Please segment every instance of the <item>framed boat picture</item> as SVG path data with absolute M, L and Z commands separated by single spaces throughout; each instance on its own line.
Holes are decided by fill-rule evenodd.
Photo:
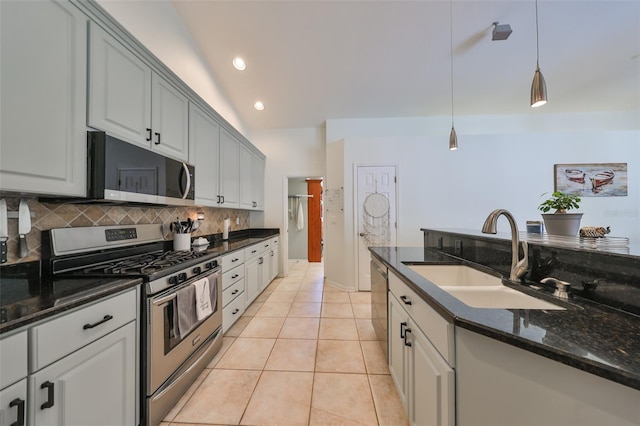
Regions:
M 584 164 L 554 164 L 555 184 L 555 191 L 559 191 L 584 197 L 603 197 L 624 196 L 628 196 L 628 186 L 627 163 L 588 163 Z

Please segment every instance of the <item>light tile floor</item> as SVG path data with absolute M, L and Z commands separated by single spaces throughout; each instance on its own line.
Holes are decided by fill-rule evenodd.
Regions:
M 274 280 L 225 334 L 221 350 L 164 420 L 161 426 L 229 425 L 380 425 L 399 426 L 409 424 L 390 375 L 387 363 L 370 321 L 370 292 L 344 292 L 324 284 L 323 263 L 298 262 L 290 265 L 288 278 Z

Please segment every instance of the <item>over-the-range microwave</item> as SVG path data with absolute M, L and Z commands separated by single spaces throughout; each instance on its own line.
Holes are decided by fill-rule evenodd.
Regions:
M 138 203 L 162 205 L 194 205 L 195 169 L 192 165 L 169 158 L 157 153 L 115 138 L 101 131 L 89 131 L 87 135 L 87 198 L 93 202 Z

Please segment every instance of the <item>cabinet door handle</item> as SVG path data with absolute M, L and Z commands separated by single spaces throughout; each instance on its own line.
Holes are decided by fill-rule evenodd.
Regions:
M 25 400 L 17 398 L 10 402 L 9 407 L 17 406 L 17 418 L 16 422 L 11 423 L 10 426 L 25 426 Z
M 225 198 L 226 197 L 222 196 L 221 197 L 222 200 L 220 204 L 224 204 L 225 200 Z
M 412 302 L 409 300 L 408 300 L 407 296 L 403 295 L 404 296 L 400 296 L 400 298 L 405 305 L 412 305 Z
M 401 322 L 400 325 L 400 336 L 403 340 L 405 338 L 405 334 L 404 329 L 407 325 L 407 322 Z
M 405 330 L 404 341 L 404 345 L 407 346 L 411 347 L 412 345 L 412 343 L 411 342 L 407 340 L 409 332 L 410 333 L 411 333 L 411 329 L 410 328 L 406 328 Z
M 156 139 L 155 145 L 160 145 L 161 143 L 161 137 L 160 133 L 156 132 L 155 134 L 157 137 L 157 141 Z
M 108 321 L 114 318 L 110 315 L 105 315 L 103 319 L 93 324 L 85 324 L 83 327 L 84 330 L 89 329 L 91 329 Z
M 152 139 L 152 129 L 150 128 L 146 128 L 146 130 L 148 133 L 146 140 L 149 141 L 153 140 Z
M 54 406 L 54 383 L 47 381 L 40 386 L 41 389 L 47 389 L 47 401 L 41 405 L 41 409 L 45 409 L 50 408 Z

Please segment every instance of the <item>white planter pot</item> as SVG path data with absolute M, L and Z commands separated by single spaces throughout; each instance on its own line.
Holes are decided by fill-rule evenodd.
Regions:
M 542 214 L 546 231 L 551 235 L 574 236 L 578 235 L 581 220 L 583 213 L 560 213 L 556 214 Z

